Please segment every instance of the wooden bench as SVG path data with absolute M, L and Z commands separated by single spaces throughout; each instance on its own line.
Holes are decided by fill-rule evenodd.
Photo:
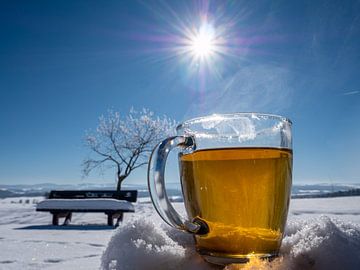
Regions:
M 114 225 L 114 219 L 117 219 L 116 226 L 118 226 L 123 217 L 123 213 L 128 212 L 135 212 L 132 202 L 136 202 L 137 198 L 137 190 L 125 190 L 121 191 L 103 190 L 52 190 L 47 199 L 37 204 L 36 211 L 45 211 L 49 212 L 53 215 L 52 222 L 53 225 L 59 225 L 59 218 L 65 218 L 64 225 L 70 224 L 73 212 L 104 212 L 107 216 L 107 223 L 110 227 Z

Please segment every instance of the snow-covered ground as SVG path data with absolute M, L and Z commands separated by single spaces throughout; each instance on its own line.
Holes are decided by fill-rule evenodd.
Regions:
M 161 221 L 150 203 L 139 203 L 135 205 L 136 212 L 125 214 L 123 223 L 116 230 L 106 226 L 106 218 L 105 214 L 85 213 L 73 213 L 72 225 L 55 227 L 51 225 L 51 217 L 49 213 L 35 212 L 35 203 L 42 198 L 7 198 L 0 201 L 0 269 L 97 269 L 102 268 L 109 269 L 223 269 L 206 264 L 194 250 L 191 236 L 173 229 L 169 227 Z M 244 269 L 360 269 L 360 197 L 343 197 L 339 198 L 303 199 L 292 199 L 286 234 L 284 239 L 280 258 L 270 263 L 255 260 L 246 265 Z M 183 213 L 182 203 L 175 203 L 175 208 Z M 228 270 L 241 268 L 233 265 L 226 268 Z

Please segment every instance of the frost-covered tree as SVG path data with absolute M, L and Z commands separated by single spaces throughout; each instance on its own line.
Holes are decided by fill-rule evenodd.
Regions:
M 161 117 L 155 117 L 153 112 L 147 109 L 139 111 L 131 109 L 128 115 L 122 117 L 119 112 L 109 111 L 108 116 L 101 116 L 99 119 L 99 124 L 94 132 L 88 132 L 85 137 L 85 146 L 90 149 L 90 154 L 83 162 L 83 174 L 86 176 L 95 169 L 99 169 L 103 170 L 108 165 L 115 170 L 117 179 L 117 191 L 121 190 L 121 184 L 131 172 L 140 167 L 147 164 L 152 150 L 156 144 L 169 135 L 173 135 L 176 125 L 175 121 L 165 116 Z

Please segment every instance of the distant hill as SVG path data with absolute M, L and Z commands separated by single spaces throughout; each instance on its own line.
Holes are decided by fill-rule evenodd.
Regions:
M 26 197 L 43 196 L 51 190 L 69 190 L 67 189 L 77 190 L 92 189 L 90 190 L 102 189 L 111 190 L 115 188 L 114 183 L 96 184 L 90 183 L 72 184 L 74 185 L 64 184 L 42 183 L 44 184 L 12 185 L 0 185 L 0 198 L 13 197 L 21 197 L 28 196 Z M 360 184 L 333 184 L 325 183 L 323 184 L 304 184 L 302 185 L 296 184 L 292 186 L 292 198 L 321 198 L 345 196 L 360 196 Z M 148 187 L 144 185 L 124 185 L 122 189 L 134 189 L 138 190 L 138 197 L 140 198 L 149 197 Z M 172 183 L 167 183 L 167 194 L 171 197 L 180 197 L 182 196 L 180 184 Z
M 29 192 L 16 192 L 8 190 L 4 190 L 0 189 L 0 198 L 18 197 L 26 196 L 29 197 L 36 197 L 43 196 L 47 193 L 42 191 L 40 192 L 31 191 Z
M 17 194 L 8 190 L 0 190 L 0 198 L 13 197 L 15 196 L 13 195 Z
M 48 183 L 44 183 L 40 184 L 31 184 L 9 185 L 0 185 L 0 198 L 15 197 L 21 197 L 25 196 L 30 197 L 41 196 L 45 196 L 50 190 L 59 189 L 57 190 L 72 189 L 112 189 L 114 185 L 107 185 L 102 184 L 96 185 L 90 184 L 68 185 L 64 185 Z
M 292 195 L 292 198 L 323 198 L 336 197 L 355 196 L 360 196 L 360 188 L 356 188 L 358 189 L 352 189 L 345 191 L 329 192 L 331 193 L 315 194 L 297 195 Z

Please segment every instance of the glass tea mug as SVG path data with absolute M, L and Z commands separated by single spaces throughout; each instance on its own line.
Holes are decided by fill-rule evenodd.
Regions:
M 272 258 L 278 255 L 283 235 L 288 211 L 292 180 L 292 151 L 291 120 L 280 116 L 256 113 L 237 113 L 233 114 L 218 114 L 192 119 L 184 122 L 177 127 L 177 136 L 167 138 L 156 146 L 151 155 L 148 170 L 148 185 L 152 201 L 157 211 L 164 221 L 175 228 L 188 232 L 194 235 L 197 250 L 208 262 L 217 264 L 240 263 L 248 262 L 249 257 Z M 164 178 L 166 160 L 169 153 L 174 148 L 179 148 L 179 159 L 180 177 L 187 218 L 180 216 L 172 206 L 166 193 Z

